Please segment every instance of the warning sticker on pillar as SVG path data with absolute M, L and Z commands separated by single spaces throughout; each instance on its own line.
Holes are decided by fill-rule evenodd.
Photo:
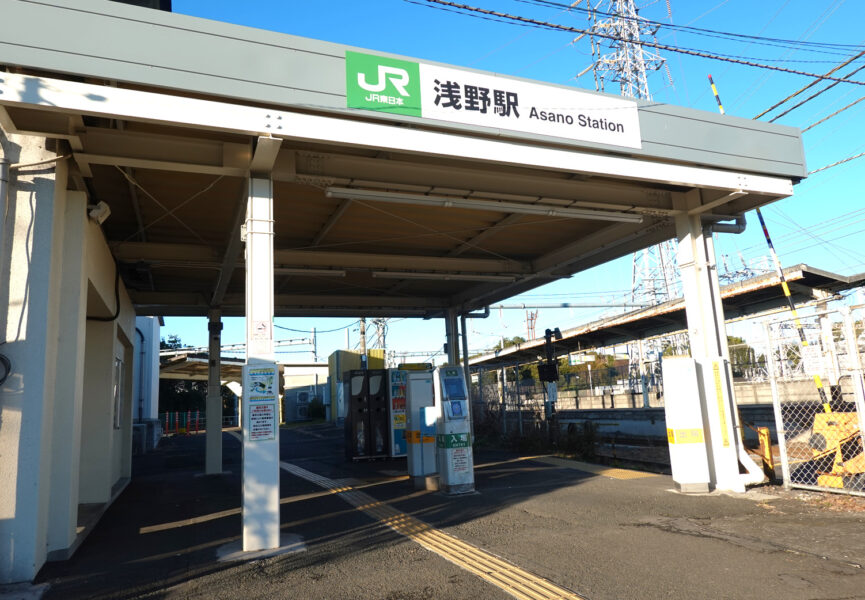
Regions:
M 261 321 L 254 321 L 251 336 L 253 340 L 268 340 L 272 339 L 272 329 L 270 321 L 260 320 Z
M 269 403 L 264 404 L 255 404 L 250 406 L 249 413 L 249 441 L 261 441 L 275 439 L 276 435 L 276 409 L 275 404 Z
M 724 447 L 729 447 L 730 443 L 725 406 L 725 402 L 720 370 L 720 366 L 718 362 L 713 362 L 713 371 L 719 415 L 720 428 Z
M 277 371 L 275 365 L 260 366 L 246 368 L 244 387 L 248 394 L 249 402 L 253 403 L 260 402 L 275 402 L 277 397 Z
M 246 415 L 247 437 L 248 441 L 260 441 L 276 439 L 278 413 L 277 409 L 278 395 L 278 367 L 274 362 L 265 364 L 247 365 L 243 366 L 243 378 L 244 414 Z

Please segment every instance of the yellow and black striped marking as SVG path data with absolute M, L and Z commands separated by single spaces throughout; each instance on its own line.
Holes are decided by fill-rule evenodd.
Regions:
M 716 87 L 711 74 L 708 76 L 714 96 L 718 105 L 721 115 L 725 114 L 725 111 L 723 107 Z
M 772 242 L 760 209 L 758 207 L 756 211 L 765 238 L 773 260 L 777 275 L 781 283 L 782 288 L 796 326 L 801 346 L 803 349 L 809 346 L 808 342 L 806 337 L 792 298 L 791 293 Z M 814 374 L 813 379 L 819 395 L 823 408 L 826 413 L 832 412 L 831 407 L 824 388 L 819 374 Z
M 280 462 L 280 467 L 285 471 L 329 490 L 359 510 L 396 532 L 410 539 L 461 568 L 470 572 L 521 600 L 585 600 L 583 596 L 521 568 L 510 562 L 431 526 L 400 511 L 358 490 L 289 463 Z

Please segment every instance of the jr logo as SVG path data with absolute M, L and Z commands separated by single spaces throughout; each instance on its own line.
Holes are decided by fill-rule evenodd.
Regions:
M 358 85 L 365 90 L 372 92 L 380 92 L 384 91 L 389 80 L 399 94 L 405 97 L 410 95 L 406 88 L 410 79 L 409 74 L 406 70 L 401 68 L 382 65 L 378 65 L 377 83 L 373 84 L 367 82 L 365 73 L 357 73 L 357 79 Z
M 413 116 L 421 116 L 420 72 L 418 63 L 393 58 L 346 51 L 346 97 L 347 107 Z

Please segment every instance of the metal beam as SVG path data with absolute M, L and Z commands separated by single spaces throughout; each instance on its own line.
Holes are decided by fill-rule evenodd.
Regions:
M 484 229 L 474 236 L 449 252 L 446 256 L 451 257 L 457 256 L 468 250 L 476 248 L 479 243 L 485 239 L 498 232 L 502 229 L 519 221 L 523 218 L 523 215 L 517 214 L 511 214 L 506 216 L 493 225 Z
M 528 275 L 531 271 L 528 262 L 515 260 L 403 255 L 293 250 L 275 250 L 275 261 L 277 269 L 328 269 L 341 271 L 354 270 L 389 270 L 426 271 L 432 273 L 457 273 L 503 275 Z M 222 268 L 227 261 L 228 251 L 223 257 L 222 263 L 212 247 L 196 244 L 180 244 L 125 242 L 112 247 L 116 259 L 126 262 L 157 262 L 166 266 L 188 266 L 198 268 Z M 239 217 L 242 223 L 245 207 L 235 212 L 235 223 Z M 240 247 L 239 225 L 231 230 L 238 232 L 236 243 Z M 241 266 L 235 255 L 234 267 Z
M 282 139 L 264 136 L 259 136 L 256 143 L 255 150 L 249 165 L 250 174 L 257 176 L 268 176 L 273 170 L 282 143 Z
M 241 226 L 246 216 L 247 209 L 249 180 L 245 179 L 243 183 L 241 195 L 235 208 L 235 212 L 231 222 L 228 239 L 219 272 L 210 301 L 212 307 L 220 306 L 230 280 L 234 271 L 237 267 L 242 243 L 241 236 Z
M 360 253 L 290 250 L 276 250 L 275 255 L 276 264 L 283 266 L 331 267 L 345 269 L 384 269 L 421 270 L 451 272 L 464 272 L 503 274 L 530 274 L 530 267 L 527 262 L 514 260 L 447 257 L 371 253 Z
M 573 172 L 640 182 L 732 191 L 739 190 L 774 198 L 792 195 L 792 182 L 789 178 L 765 176 L 726 170 L 667 163 L 566 149 L 537 146 L 503 140 L 484 139 L 473 135 L 422 130 L 391 125 L 220 102 L 4 72 L 0 85 L 0 104 L 73 114 L 85 114 L 136 121 L 255 135 L 269 135 L 306 142 L 324 142 L 356 147 L 439 157 L 483 161 L 491 164 L 541 168 L 548 171 Z
M 330 231 L 342 217 L 353 202 L 351 199 L 345 199 L 340 204 L 335 211 L 331 214 L 326 222 L 319 230 L 312 242 L 311 246 L 318 246 Z

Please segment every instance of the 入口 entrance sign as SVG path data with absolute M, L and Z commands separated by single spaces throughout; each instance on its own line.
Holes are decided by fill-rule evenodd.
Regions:
M 445 67 L 347 51 L 346 56 L 347 107 L 439 120 L 639 149 L 641 144 L 637 103 L 626 99 L 508 79 L 500 77 Z

